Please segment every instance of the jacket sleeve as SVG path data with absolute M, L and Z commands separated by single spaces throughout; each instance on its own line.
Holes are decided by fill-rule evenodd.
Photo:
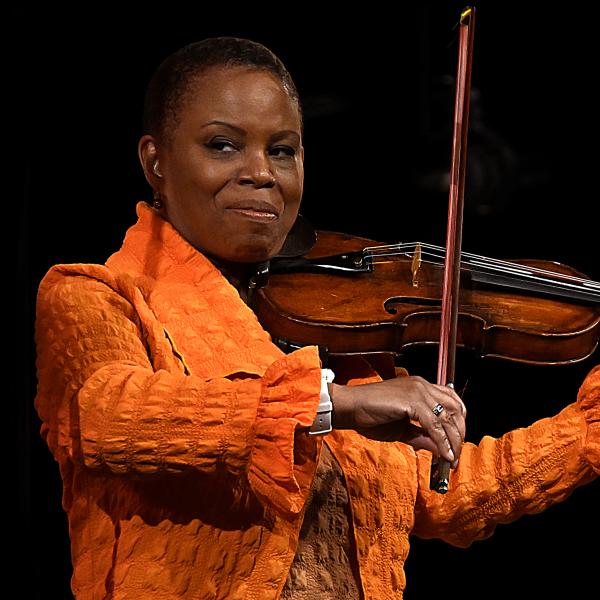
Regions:
M 529 427 L 517 429 L 497 439 L 485 436 L 478 445 L 464 444 L 458 469 L 452 472 L 449 492 L 443 496 L 429 490 L 429 481 L 431 454 L 418 451 L 419 486 L 414 534 L 426 538 L 438 537 L 456 546 L 466 547 L 475 540 L 489 538 L 498 524 L 511 522 L 522 515 L 541 512 L 550 505 L 565 500 L 576 487 L 594 479 L 600 470 L 600 366 L 591 371 L 579 391 L 577 402 L 566 407 L 556 416 L 540 420 Z
M 106 268 L 97 266 L 92 273 L 65 273 L 54 267 L 44 278 L 38 292 L 36 332 L 38 384 L 36 408 L 43 423 L 41 432 L 58 461 L 81 461 L 88 469 L 107 469 L 116 474 L 141 476 L 194 469 L 208 473 L 223 469 L 237 475 L 246 475 L 255 494 L 278 510 L 297 512 L 303 507 L 314 472 L 318 443 L 311 436 L 298 434 L 299 428 L 311 426 L 318 405 L 320 386 L 320 364 L 316 347 L 307 347 L 278 359 L 260 376 L 255 373 L 236 373 L 226 377 L 206 380 L 183 372 L 176 364 L 163 361 L 164 368 L 154 368 L 150 344 L 161 352 L 159 334 L 144 327 L 132 302 L 119 293 L 118 286 Z M 162 343 L 168 348 L 168 341 L 163 336 Z

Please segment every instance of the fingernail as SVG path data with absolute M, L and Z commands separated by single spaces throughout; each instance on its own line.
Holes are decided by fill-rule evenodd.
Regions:
M 455 456 L 452 449 L 450 448 L 448 451 L 450 458 L 450 462 L 454 462 L 455 460 Z

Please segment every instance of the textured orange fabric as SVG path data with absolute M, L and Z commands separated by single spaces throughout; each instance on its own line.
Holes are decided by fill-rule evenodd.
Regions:
M 50 269 L 39 287 L 37 310 L 38 391 L 35 406 L 43 422 L 42 433 L 60 466 L 64 486 L 63 505 L 68 514 L 74 567 L 72 587 L 77 599 L 273 599 L 280 595 L 296 550 L 305 507 L 323 442 L 299 430 L 312 424 L 319 400 L 320 366 L 316 347 L 307 347 L 286 356 L 274 346 L 250 310 L 220 272 L 145 204 L 139 203 L 137 223 L 129 229 L 122 248 L 103 265 L 59 265 Z M 477 446 L 467 444 L 446 496 L 428 490 L 430 456 L 399 443 L 374 443 L 351 431 L 334 431 L 324 439 L 343 471 L 349 496 L 364 598 L 401 598 L 405 585 L 403 566 L 409 549 L 408 536 L 438 537 L 461 547 L 491 534 L 495 526 L 562 500 L 577 486 L 591 480 L 600 468 L 598 419 L 600 369 L 593 371 L 582 387 L 578 401 L 554 416 L 496 439 L 486 438 Z

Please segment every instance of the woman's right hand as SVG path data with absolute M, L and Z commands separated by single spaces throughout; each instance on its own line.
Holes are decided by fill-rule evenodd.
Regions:
M 449 387 L 430 383 L 418 376 L 404 376 L 379 382 L 353 386 L 330 384 L 330 393 L 333 405 L 333 427 L 337 429 L 352 429 L 369 438 L 382 441 L 400 441 L 408 444 L 417 450 L 426 449 L 450 462 L 456 468 L 465 436 L 466 407 L 458 395 Z M 442 412 L 436 415 L 433 410 L 439 403 L 443 408 Z

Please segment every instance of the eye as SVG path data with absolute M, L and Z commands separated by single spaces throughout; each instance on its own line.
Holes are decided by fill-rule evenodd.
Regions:
M 225 153 L 234 152 L 238 150 L 237 144 L 226 138 L 218 137 L 219 138 L 214 138 L 208 142 L 207 147 L 212 150 L 219 152 Z
M 294 157 L 296 154 L 296 149 L 290 146 L 284 145 L 281 145 L 270 148 L 269 155 L 278 158 L 283 158 Z

